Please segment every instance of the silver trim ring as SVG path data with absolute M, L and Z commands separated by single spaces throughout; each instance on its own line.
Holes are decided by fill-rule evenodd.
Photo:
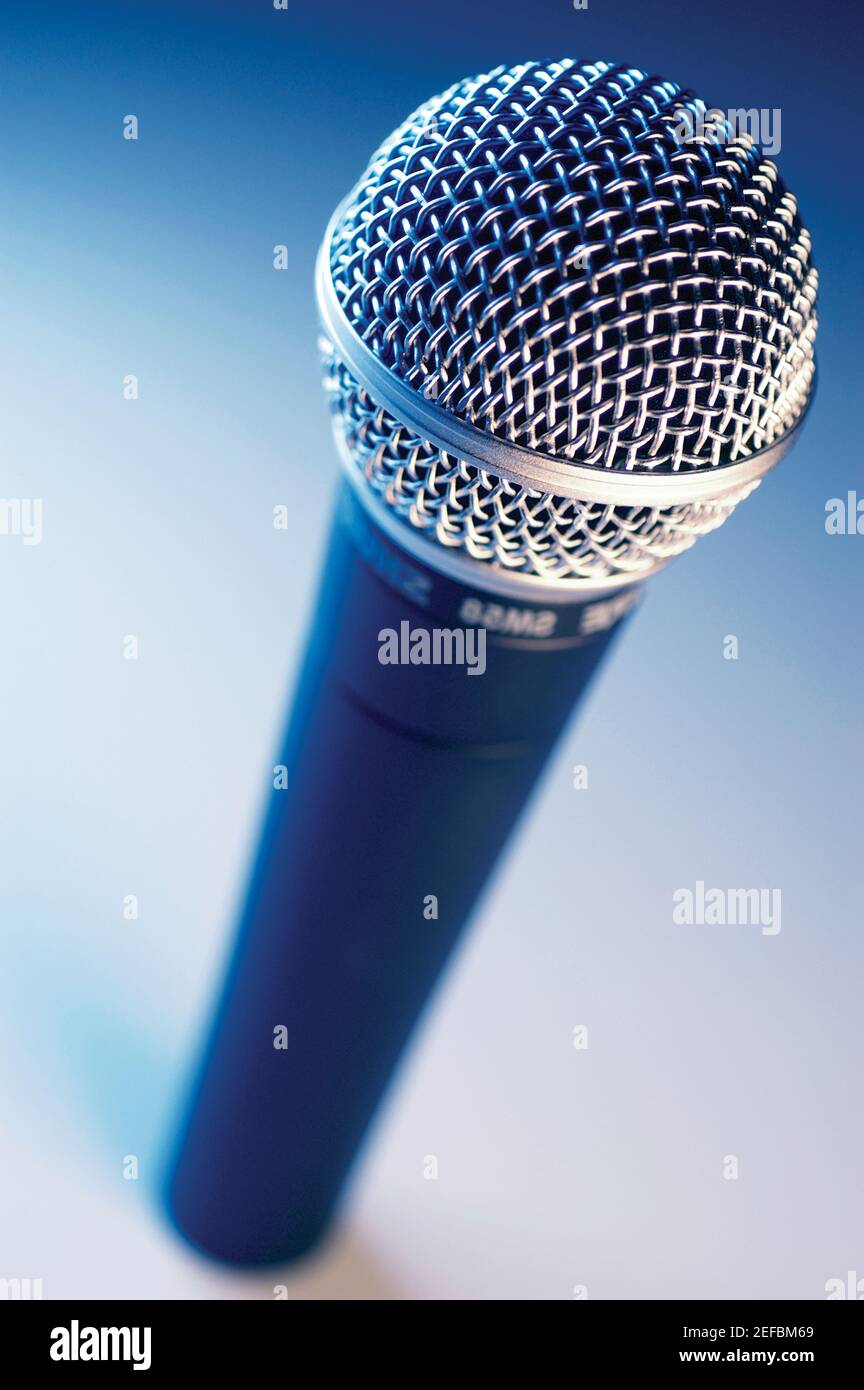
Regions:
M 333 285 L 329 251 L 332 232 L 342 213 L 341 204 L 328 226 L 316 263 L 316 292 L 322 324 L 340 358 L 373 399 L 417 435 L 468 464 L 512 484 L 562 498 L 624 506 L 662 508 L 717 501 L 741 491 L 777 465 L 795 441 L 807 412 L 807 406 L 793 428 L 771 445 L 750 455 L 746 460 L 682 474 L 661 474 L 607 470 L 558 460 L 490 434 L 445 410 L 396 377 L 358 336 L 344 312 Z

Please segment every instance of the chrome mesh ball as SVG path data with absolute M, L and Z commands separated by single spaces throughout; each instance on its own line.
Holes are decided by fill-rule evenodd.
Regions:
M 464 425 L 558 463 L 645 478 L 725 469 L 781 441 L 803 416 L 814 381 L 816 275 L 795 199 L 751 139 L 715 122 L 694 139 L 681 132 L 704 127 L 705 104 L 674 85 L 630 68 L 567 61 L 524 64 L 466 80 L 422 106 L 379 150 L 333 223 L 326 252 L 333 295 L 350 330 L 392 377 Z M 560 495 L 479 467 L 409 428 L 327 341 L 324 371 L 343 448 L 387 506 L 437 542 L 507 571 L 576 582 L 638 577 L 720 524 L 757 483 L 750 479 L 712 499 L 646 506 Z

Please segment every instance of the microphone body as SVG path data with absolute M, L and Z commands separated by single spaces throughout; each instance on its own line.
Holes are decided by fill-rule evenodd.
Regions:
M 422 105 L 379 148 L 326 230 L 316 270 L 324 379 L 346 476 L 300 685 L 280 755 L 235 949 L 179 1143 L 168 1196 L 178 1226 L 201 1249 L 238 1263 L 278 1262 L 307 1250 L 326 1228 L 365 1133 L 423 1009 L 565 725 L 648 577 L 725 521 L 794 444 L 814 393 L 818 279 L 797 201 L 752 139 L 724 120 L 704 127 L 705 101 L 675 84 L 633 67 L 568 59 L 503 66 L 460 82 Z
M 590 603 L 512 603 L 446 578 L 406 555 L 378 528 L 346 480 L 342 487 L 304 667 L 279 758 L 236 945 L 185 1123 L 171 1180 L 169 1203 L 180 1229 L 197 1247 L 232 1262 L 267 1263 L 288 1260 L 313 1246 L 328 1224 L 354 1157 L 425 1005 L 560 734 L 637 597 L 636 591 Z M 499 632 L 470 623 L 485 634 L 485 665 L 410 663 L 426 632 L 464 633 L 467 614 L 498 623 Z M 382 632 L 398 635 L 401 661 L 382 665 Z

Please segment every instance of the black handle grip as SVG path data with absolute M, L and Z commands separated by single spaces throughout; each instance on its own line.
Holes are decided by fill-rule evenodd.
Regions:
M 285 1260 L 312 1246 L 327 1225 L 348 1171 L 407 1039 L 539 775 L 557 736 L 610 642 L 615 625 L 587 640 L 575 633 L 572 609 L 563 618 L 569 635 L 555 639 L 547 619 L 534 624 L 546 640 L 487 634 L 485 673 L 471 676 L 465 666 L 381 665 L 381 630 L 426 629 L 486 601 L 434 576 L 399 554 L 367 520 L 346 490 L 333 534 L 306 662 L 279 762 L 287 769 L 286 790 L 273 789 L 232 961 L 182 1133 L 170 1186 L 170 1204 L 180 1229 L 198 1246 L 225 1259 L 252 1264 Z M 506 606 L 497 605 L 498 622 L 507 629 Z

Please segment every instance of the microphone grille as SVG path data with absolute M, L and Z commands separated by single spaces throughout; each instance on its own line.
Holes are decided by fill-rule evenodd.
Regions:
M 336 217 L 326 249 L 333 294 L 351 331 L 392 378 L 458 422 L 553 462 L 611 474 L 678 478 L 739 463 L 783 440 L 805 412 L 814 379 L 816 273 L 810 263 L 810 238 L 773 162 L 692 94 L 637 69 L 567 60 L 519 65 L 462 81 L 418 109 L 381 147 Z M 476 467 L 409 428 L 330 343 L 325 350 L 327 380 L 346 449 L 388 505 L 440 542 L 506 569 L 552 578 L 604 580 L 645 571 L 720 523 L 757 482 L 750 479 L 718 498 L 669 506 L 628 506 L 535 488 Z

